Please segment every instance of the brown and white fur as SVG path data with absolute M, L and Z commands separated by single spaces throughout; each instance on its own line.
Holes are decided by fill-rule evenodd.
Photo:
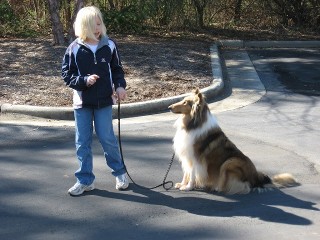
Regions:
M 266 187 L 283 187 L 296 185 L 297 183 L 293 177 L 289 174 L 281 174 L 272 178 L 256 170 L 253 162 L 238 149 L 227 137 L 219 126 L 215 118 L 210 111 L 203 95 L 196 89 L 191 95 L 186 97 L 181 101 L 168 107 L 172 112 L 181 115 L 175 123 L 176 133 L 173 142 L 175 152 L 181 163 L 183 172 L 183 178 L 181 183 L 175 183 L 175 188 L 187 191 L 197 188 L 205 188 L 228 194 L 245 194 L 256 188 L 260 189 Z

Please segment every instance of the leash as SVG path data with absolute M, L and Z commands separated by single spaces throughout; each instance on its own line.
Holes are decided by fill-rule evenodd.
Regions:
M 120 151 L 121 159 L 125 168 L 127 174 L 133 184 L 141 188 L 151 190 L 157 188 L 161 186 L 166 190 L 168 191 L 169 190 L 173 187 L 173 182 L 171 181 L 166 181 L 166 179 L 172 166 L 175 155 L 175 153 L 174 152 L 172 156 L 167 170 L 166 172 L 162 183 L 153 187 L 147 187 L 137 184 L 132 178 L 129 173 L 125 164 L 123 155 L 122 146 L 121 136 L 120 119 L 120 100 L 118 97 L 118 117 L 117 115 L 118 121 L 118 137 L 119 147 Z M 166 185 L 171 184 L 168 186 Z

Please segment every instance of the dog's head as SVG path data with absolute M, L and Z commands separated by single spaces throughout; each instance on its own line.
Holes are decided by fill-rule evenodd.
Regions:
M 184 116 L 184 122 L 185 126 L 187 129 L 191 129 L 195 128 L 200 125 L 204 122 L 206 121 L 206 119 L 208 108 L 205 98 L 199 90 L 198 88 L 192 92 L 192 94 L 186 97 L 181 101 L 176 103 L 169 106 L 169 109 L 174 113 L 179 114 L 183 114 Z

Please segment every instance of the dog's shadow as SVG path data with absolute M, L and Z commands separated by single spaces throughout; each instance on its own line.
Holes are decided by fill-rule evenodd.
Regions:
M 102 197 L 117 199 L 132 202 L 142 203 L 152 205 L 165 206 L 174 209 L 182 210 L 197 215 L 215 217 L 225 217 L 244 216 L 252 218 L 257 218 L 264 221 L 282 223 L 296 225 L 309 225 L 313 223 L 310 220 L 305 218 L 283 210 L 277 206 L 296 208 L 319 211 L 319 209 L 314 207 L 315 203 L 310 202 L 298 199 L 279 190 L 275 190 L 264 193 L 253 192 L 246 195 L 236 195 L 226 196 L 221 194 L 200 192 L 194 191 L 185 193 L 174 190 L 165 193 L 158 191 L 147 190 L 131 185 L 131 191 L 135 194 L 130 194 L 130 190 L 122 192 L 111 192 L 99 189 L 86 193 L 86 195 L 94 195 Z

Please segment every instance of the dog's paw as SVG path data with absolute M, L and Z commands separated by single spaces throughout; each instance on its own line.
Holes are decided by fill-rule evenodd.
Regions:
M 184 185 L 179 188 L 180 190 L 185 191 L 191 191 L 193 188 L 193 186 L 188 184 L 189 185 Z
M 175 186 L 176 189 L 179 189 L 183 186 L 182 183 L 176 183 Z

